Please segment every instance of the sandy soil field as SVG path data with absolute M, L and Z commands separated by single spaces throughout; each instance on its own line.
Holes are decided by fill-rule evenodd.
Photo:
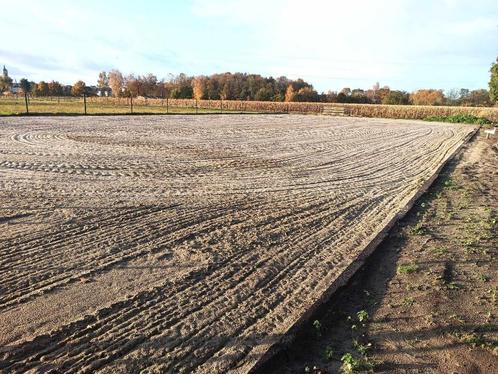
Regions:
M 273 357 L 260 372 L 271 374 L 302 374 L 306 372 L 313 374 L 339 373 L 345 366 L 344 355 L 352 355 L 357 365 L 355 373 L 381 373 L 498 374 L 498 180 L 496 138 L 486 139 L 482 129 L 444 168 L 433 185 L 416 203 L 409 213 L 390 230 L 389 235 L 368 259 L 364 267 L 354 275 L 348 284 L 333 295 L 329 302 L 319 308 L 290 345 Z M 317 319 L 320 323 L 319 335 L 313 324 Z M 358 314 L 363 315 L 363 322 L 358 321 Z
M 0 118 L 0 371 L 115 372 L 247 372 L 315 304 L 385 226 L 473 130 L 473 126 L 405 121 L 307 116 L 246 115 L 220 116 Z

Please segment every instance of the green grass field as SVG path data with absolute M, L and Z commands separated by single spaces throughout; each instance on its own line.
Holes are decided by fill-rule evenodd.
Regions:
M 29 99 L 29 114 L 33 115 L 40 114 L 84 114 L 84 105 L 83 98 L 64 97 L 59 99 L 55 98 L 33 98 Z M 220 110 L 206 109 L 191 107 L 177 107 L 162 105 L 137 105 L 133 104 L 133 113 L 137 114 L 141 113 L 148 114 L 185 113 L 217 113 L 221 112 Z M 121 104 L 109 101 L 108 104 L 103 100 L 98 103 L 87 101 L 87 114 L 127 114 L 131 113 L 130 105 Z M 0 115 L 8 116 L 22 115 L 26 114 L 25 102 L 22 96 L 17 98 L 0 98 Z M 227 110 L 222 111 L 227 113 Z

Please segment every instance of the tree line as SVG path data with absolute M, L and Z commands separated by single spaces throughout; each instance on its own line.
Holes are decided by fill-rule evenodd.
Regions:
M 107 72 L 100 72 L 97 82 L 98 92 L 111 94 L 117 97 L 141 96 L 146 97 L 182 99 L 215 100 L 281 101 L 319 101 L 319 95 L 312 85 L 301 79 L 293 80 L 283 76 L 278 78 L 266 77 L 257 74 L 235 73 L 214 74 L 209 76 L 188 76 L 182 73 L 167 80 L 158 80 L 154 74 L 140 75 L 136 76 L 132 74 L 125 77 L 118 69 Z
M 466 106 L 490 106 L 496 104 L 498 97 L 498 56 L 490 71 L 489 90 L 483 89 L 474 90 L 464 89 L 455 89 L 447 91 L 432 89 L 423 89 L 412 92 L 393 90 L 388 86 L 380 87 L 379 83 L 366 90 L 360 88 L 352 89 L 347 87 L 338 92 L 334 91 L 318 93 L 311 84 L 301 79 L 292 80 L 284 76 L 276 78 L 262 76 L 257 74 L 235 73 L 214 74 L 209 76 L 188 76 L 184 73 L 159 80 L 154 74 L 138 75 L 125 75 L 115 69 L 108 72 L 100 72 L 95 86 L 88 86 L 81 80 L 72 85 L 64 85 L 56 81 L 35 83 L 23 78 L 20 82 L 20 88 L 23 93 L 35 96 L 92 96 L 137 97 L 212 100 L 237 100 L 291 102 L 366 103 L 396 105 L 443 105 Z M 9 91 L 12 86 L 12 79 L 5 76 L 0 78 L 0 92 Z

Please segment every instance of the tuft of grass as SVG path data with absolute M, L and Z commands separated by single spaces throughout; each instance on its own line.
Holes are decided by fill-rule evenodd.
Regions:
M 484 347 L 486 343 L 486 342 L 482 334 L 474 333 L 464 333 L 462 334 L 458 334 L 457 336 L 461 342 L 462 342 L 473 347 Z
M 423 235 L 427 233 L 427 228 L 420 222 L 415 225 L 415 226 L 411 228 L 410 232 L 414 235 Z
M 414 305 L 415 303 L 415 301 L 413 297 L 405 297 L 403 300 L 403 305 L 409 307 Z
M 397 274 L 410 274 L 415 273 L 418 269 L 418 265 L 411 263 L 413 264 L 402 264 L 398 265 L 397 270 Z
M 458 187 L 456 183 L 453 179 L 449 178 L 444 181 L 444 188 L 450 189 L 453 190 L 458 189 Z
M 462 286 L 452 281 L 451 282 L 445 283 L 446 288 L 450 290 L 459 290 L 463 287 Z

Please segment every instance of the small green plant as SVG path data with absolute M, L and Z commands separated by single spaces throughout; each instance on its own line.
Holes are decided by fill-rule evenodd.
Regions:
M 361 364 L 360 360 L 356 359 L 351 353 L 345 353 L 341 358 L 341 360 L 342 364 L 341 369 L 344 374 L 350 374 L 355 372 L 361 369 Z
M 464 333 L 459 336 L 459 339 L 464 343 L 472 346 L 473 347 L 484 347 L 486 342 L 485 341 L 484 337 L 480 334 L 476 333 Z
M 362 356 L 366 357 L 368 354 L 372 346 L 372 343 L 368 342 L 370 343 L 363 344 L 359 343 L 355 338 L 353 341 L 353 346 L 358 353 Z
M 457 185 L 456 183 L 453 179 L 449 178 L 444 181 L 444 187 L 452 190 L 457 189 Z
M 358 320 L 360 323 L 364 323 L 368 321 L 369 317 L 369 315 L 367 311 L 365 310 L 361 310 L 357 312 L 357 316 Z
M 403 300 L 403 305 L 407 306 L 410 307 L 408 306 L 413 306 L 415 303 L 415 301 L 413 297 L 405 297 Z
M 399 264 L 397 268 L 397 273 L 400 274 L 410 274 L 415 273 L 418 269 L 418 265 L 414 264 Z
M 488 275 L 481 274 L 479 277 L 480 280 L 484 282 L 489 282 L 491 278 L 492 277 L 486 276 Z
M 415 226 L 411 228 L 411 233 L 414 235 L 423 235 L 427 233 L 427 230 L 425 226 L 420 222 L 418 222 Z
M 313 327 L 315 332 L 318 337 L 320 337 L 322 333 L 322 326 L 319 320 L 315 320 L 313 323 Z
M 450 290 L 458 290 L 462 288 L 463 287 L 458 284 L 452 281 L 452 282 L 445 283 L 446 288 Z
M 330 361 L 333 360 L 334 356 L 334 351 L 332 347 L 331 346 L 327 346 L 324 353 L 325 359 Z

